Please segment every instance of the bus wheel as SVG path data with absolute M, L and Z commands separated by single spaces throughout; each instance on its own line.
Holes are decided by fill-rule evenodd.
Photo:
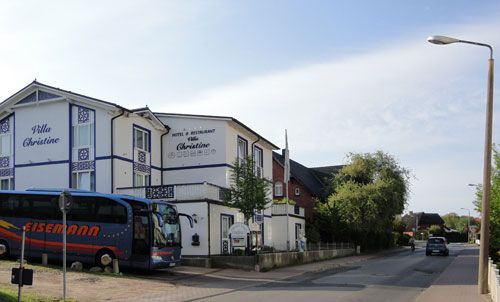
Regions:
M 3 240 L 0 240 L 0 245 L 4 247 L 3 250 L 0 246 L 0 259 L 7 259 L 9 257 L 10 253 L 9 246 L 7 242 Z
M 112 260 L 115 259 L 115 255 L 114 254 L 111 250 L 107 249 L 102 249 L 97 252 L 95 258 L 95 262 L 96 266 L 103 267 L 105 267 L 112 264 Z

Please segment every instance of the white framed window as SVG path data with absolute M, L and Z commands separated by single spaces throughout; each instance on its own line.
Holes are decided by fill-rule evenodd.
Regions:
M 0 156 L 4 157 L 5 156 L 10 156 L 12 153 L 11 134 L 9 133 L 5 133 L 7 134 L 1 134 L 0 137 Z
M 0 179 L 0 190 L 14 190 L 14 183 L 13 178 L 4 178 Z
M 150 136 L 149 132 L 138 128 L 134 128 L 134 144 L 136 148 L 143 151 L 150 152 Z
M 295 189 L 295 195 L 298 196 L 300 195 L 300 189 L 301 188 L 297 187 Z
M 150 182 L 150 175 L 141 173 L 134 172 L 134 187 L 140 187 L 149 186 Z
M 85 190 L 94 191 L 95 191 L 95 182 L 94 171 L 76 171 L 72 173 L 72 188 Z
M 73 147 L 76 148 L 81 147 L 92 146 L 94 141 L 94 124 L 92 123 L 87 123 L 83 124 L 77 124 L 73 126 Z
M 263 177 L 263 150 L 260 148 L 254 145 L 253 156 L 255 167 L 255 172 L 258 177 Z
M 276 183 L 275 181 L 274 188 L 274 195 L 277 196 L 281 196 L 279 197 L 283 196 L 283 183 L 281 181 L 277 181 Z
M 248 141 L 240 137 L 238 137 L 237 142 L 237 155 L 238 159 L 243 160 L 248 154 Z

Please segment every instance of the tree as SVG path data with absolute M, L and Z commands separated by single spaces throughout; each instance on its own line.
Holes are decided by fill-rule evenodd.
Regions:
M 224 195 L 224 201 L 226 205 L 239 209 L 243 214 L 245 218 L 245 224 L 253 216 L 255 212 L 264 210 L 271 201 L 269 197 L 270 185 L 269 181 L 262 177 L 257 176 L 255 164 L 252 157 L 248 156 L 241 160 L 237 159 L 234 163 L 231 173 L 231 185 Z
M 496 254 L 496 251 L 500 250 L 500 154 L 495 145 L 493 148 L 493 160 L 492 175 L 491 184 L 490 207 L 490 256 L 497 258 L 499 254 Z M 482 186 L 477 186 L 475 206 L 477 211 L 481 212 L 482 198 Z
M 349 164 L 340 170 L 333 181 L 334 193 L 329 196 L 327 202 L 322 206 L 327 210 L 337 216 L 341 224 L 347 226 L 358 243 L 366 247 L 384 247 L 391 243 L 391 233 L 395 216 L 403 212 L 408 197 L 410 174 L 406 168 L 401 167 L 393 157 L 381 151 L 373 153 L 359 154 L 348 154 Z
M 442 236 L 443 232 L 442 231 L 441 226 L 437 225 L 431 225 L 429 228 L 428 232 L 434 236 Z
M 460 216 L 455 213 L 449 213 L 442 216 L 443 221 L 444 220 L 445 224 L 448 228 L 456 230 L 460 232 L 466 232 L 467 227 L 468 225 L 467 220 L 469 219 L 468 216 Z

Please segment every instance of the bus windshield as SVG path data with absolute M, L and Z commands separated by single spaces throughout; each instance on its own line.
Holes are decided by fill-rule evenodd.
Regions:
M 181 246 L 181 234 L 180 227 L 177 210 L 174 206 L 166 204 L 162 204 L 158 203 L 154 208 L 155 209 L 152 214 L 153 218 L 154 228 L 154 246 L 160 248 L 170 246 Z

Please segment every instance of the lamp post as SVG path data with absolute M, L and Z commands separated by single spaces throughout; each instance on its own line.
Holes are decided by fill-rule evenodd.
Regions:
M 493 90 L 494 68 L 493 50 L 491 46 L 487 44 L 470 41 L 462 40 L 454 38 L 442 36 L 429 36 L 427 41 L 434 44 L 445 45 L 455 43 L 463 43 L 486 47 L 490 50 L 490 56 L 488 62 L 487 102 L 486 113 L 485 138 L 483 170 L 483 188 L 482 211 L 481 209 L 482 219 L 480 253 L 479 262 L 478 285 L 479 293 L 484 294 L 488 293 L 488 254 L 489 246 L 490 204 L 491 182 L 491 164 L 492 142 L 492 122 L 493 100 Z
M 470 213 L 470 209 L 466 208 L 461 207 L 463 208 L 460 209 L 467 210 L 468 212 L 467 228 L 468 233 L 467 231 L 468 235 L 468 243 L 470 243 L 470 217 L 471 219 Z

